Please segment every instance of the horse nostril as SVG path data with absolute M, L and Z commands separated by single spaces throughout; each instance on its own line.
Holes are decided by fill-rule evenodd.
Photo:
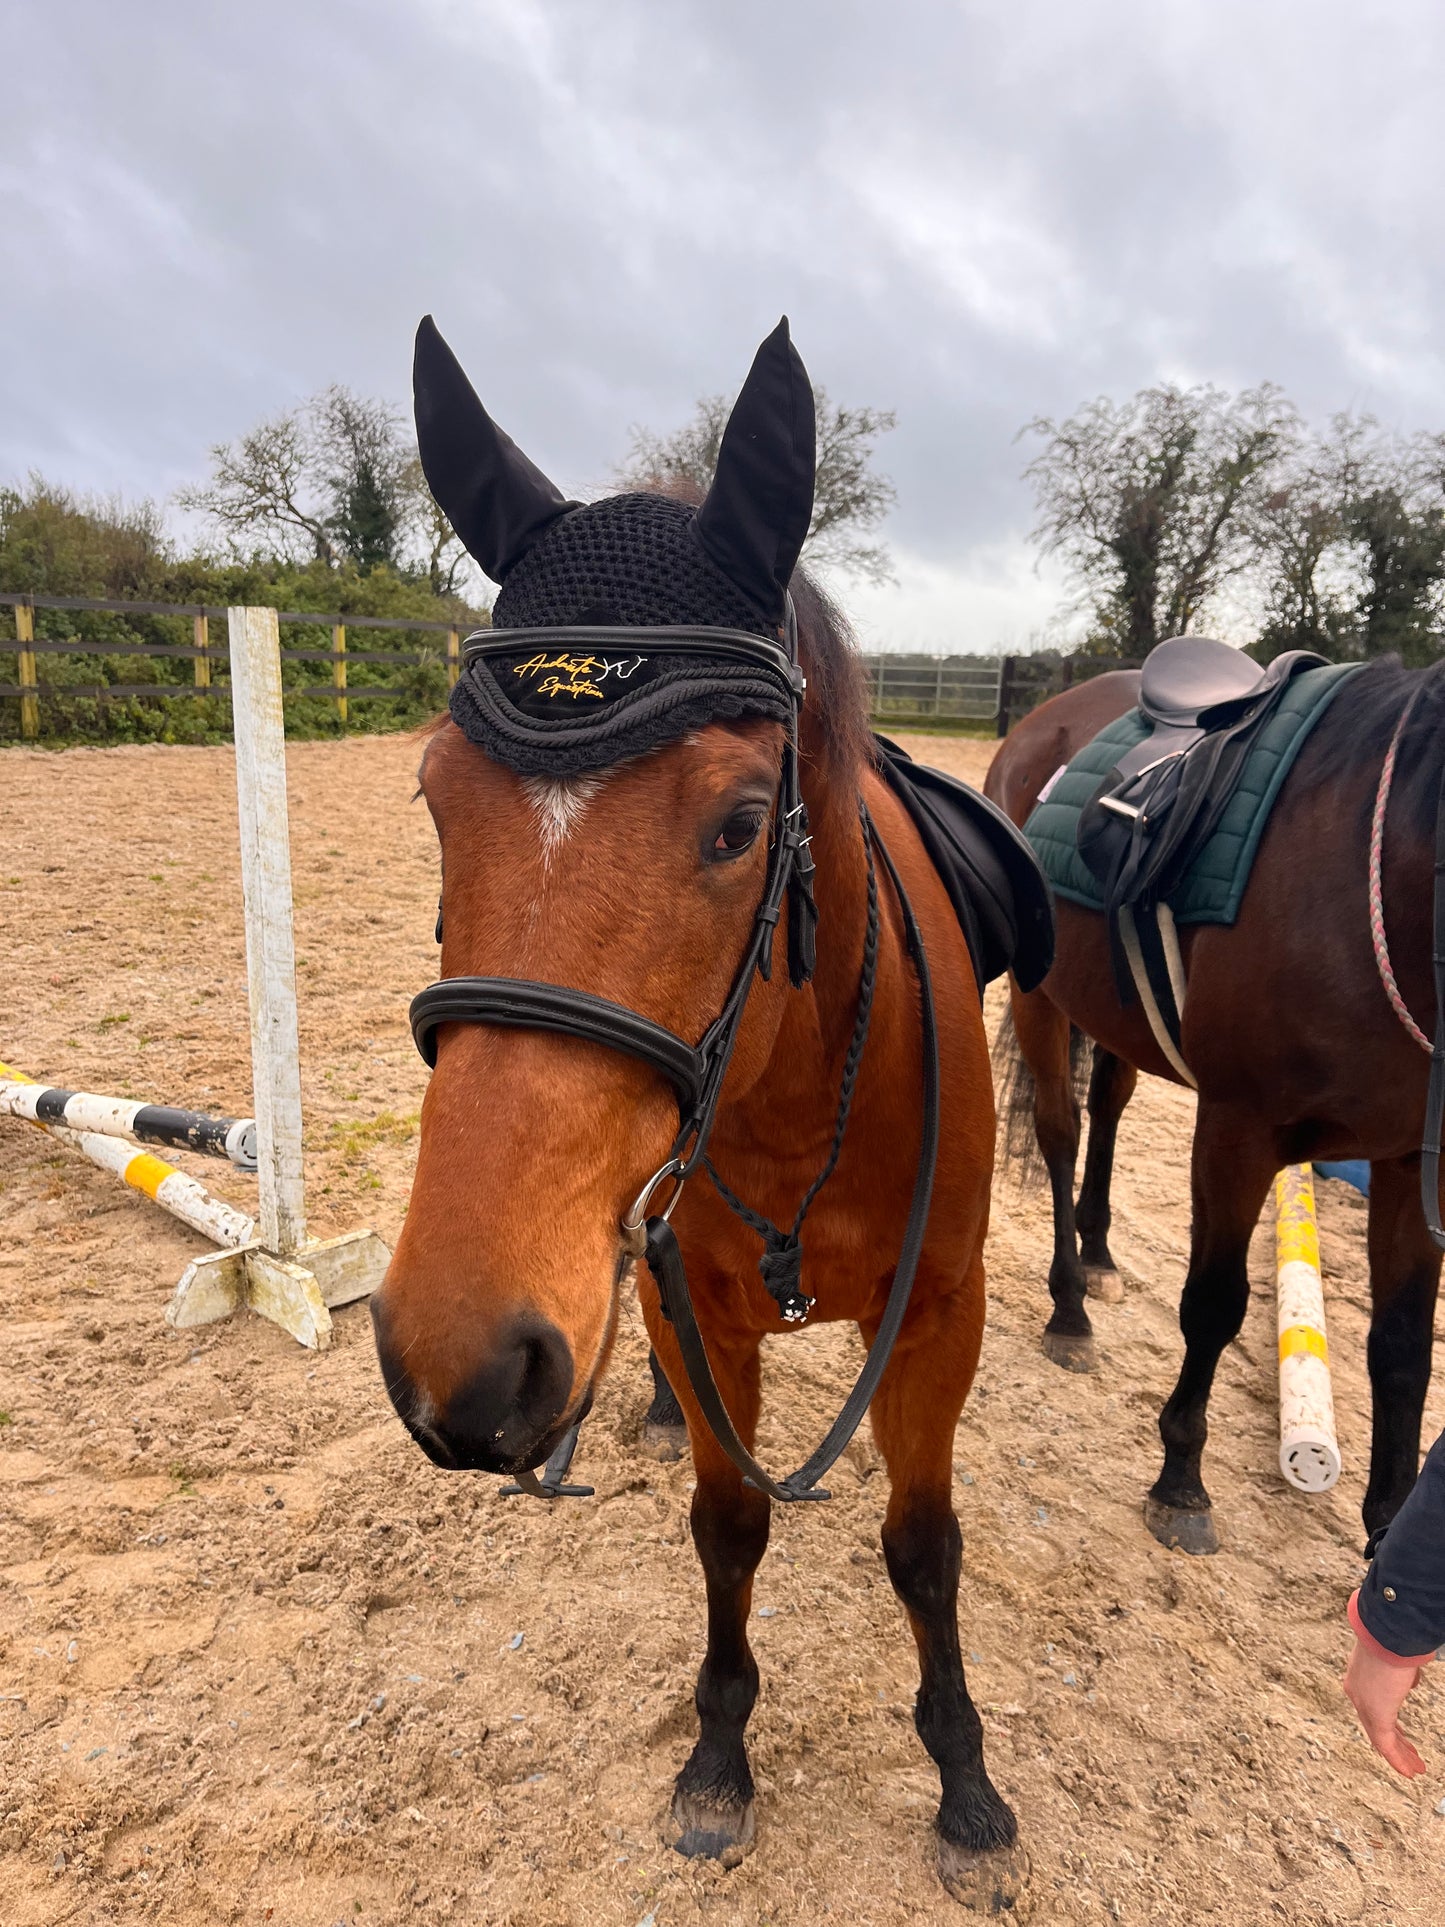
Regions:
M 434 1425 L 461 1461 L 486 1469 L 510 1469 L 528 1458 L 553 1430 L 568 1406 L 573 1384 L 574 1362 L 568 1341 L 554 1325 L 534 1314 L 518 1319 L 500 1339 L 490 1359 L 450 1398 Z

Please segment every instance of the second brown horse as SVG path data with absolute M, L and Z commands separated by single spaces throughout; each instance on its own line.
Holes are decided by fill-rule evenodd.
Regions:
M 1368 1235 L 1372 1308 L 1368 1361 L 1373 1397 L 1373 1451 L 1362 1517 L 1372 1539 L 1390 1522 L 1416 1478 L 1441 1260 L 1421 1212 L 1419 1164 L 1429 1058 L 1392 1011 L 1375 960 L 1368 900 L 1370 833 L 1382 765 L 1409 702 L 1382 851 L 1385 924 L 1401 993 L 1427 1035 L 1436 1021 L 1431 965 L 1433 831 L 1445 716 L 1445 684 L 1439 671 L 1407 671 L 1391 659 L 1372 664 L 1353 678 L 1307 739 L 1268 821 L 1236 924 L 1181 929 L 1187 988 L 1181 1046 L 1200 1091 L 1192 1155 L 1193 1233 L 1179 1317 L 1186 1347 L 1178 1381 L 1159 1418 L 1165 1461 L 1144 1507 L 1149 1529 L 1165 1544 L 1208 1553 L 1219 1544 L 1202 1470 L 1208 1400 L 1219 1356 L 1241 1328 L 1249 1294 L 1247 1247 L 1276 1172 L 1287 1163 L 1362 1157 L 1372 1164 Z M 1109 1192 L 1116 1129 L 1140 1070 L 1181 1082 L 1154 1040 L 1142 1010 L 1118 997 L 1104 914 L 1059 902 L 1054 967 L 1038 991 L 1012 994 L 1013 1028 L 1053 1195 L 1055 1238 L 1049 1284 L 1054 1303 L 1043 1349 L 1065 1368 L 1091 1370 L 1094 1354 L 1085 1283 L 1110 1279 Z M 1116 671 L 1049 700 L 1012 731 L 993 763 L 985 789 L 1022 827 L 1054 771 L 1139 699 L 1139 674 Z M 1070 1068 L 1077 1032 L 1094 1041 L 1088 1156 L 1077 1209 L 1073 1189 L 1081 1122 Z

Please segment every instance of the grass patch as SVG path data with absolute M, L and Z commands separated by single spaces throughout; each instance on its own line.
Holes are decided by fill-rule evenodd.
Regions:
M 405 1145 L 419 1131 L 420 1113 L 400 1115 L 385 1110 L 372 1119 L 353 1122 L 340 1121 L 332 1124 L 328 1129 L 327 1148 L 337 1151 L 346 1159 L 360 1158 L 367 1152 L 380 1146 L 397 1147 Z
M 10 1411 L 4 1409 L 0 1409 L 0 1429 L 14 1424 L 14 1419 Z
M 103 1029 L 130 1022 L 131 1014 L 127 1011 L 104 1016 L 99 1020 L 98 1028 Z

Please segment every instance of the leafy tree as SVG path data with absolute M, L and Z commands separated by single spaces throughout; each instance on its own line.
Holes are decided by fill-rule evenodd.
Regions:
M 1256 523 L 1266 613 L 1263 631 L 1251 650 L 1264 662 L 1287 649 L 1306 648 L 1339 660 L 1357 654 L 1357 620 L 1349 506 L 1355 493 L 1364 446 L 1374 425 L 1369 418 L 1336 415 L 1325 438 L 1299 443 L 1283 458 L 1275 486 L 1260 505 Z
M 383 564 L 395 567 L 399 562 L 402 539 L 409 506 L 406 495 L 410 457 L 397 412 L 387 403 L 359 398 L 343 387 L 333 386 L 312 404 L 316 456 L 322 484 L 332 507 L 327 524 L 339 550 L 364 572 Z
M 1362 554 L 1366 582 L 1359 599 L 1361 653 L 1368 657 L 1392 651 L 1418 665 L 1440 654 L 1441 598 L 1445 583 L 1445 505 L 1435 453 L 1440 444 L 1433 437 L 1403 447 L 1379 440 L 1367 451 L 1345 506 L 1348 534 Z
M 32 473 L 26 488 L 0 487 L 0 587 L 8 592 L 116 599 L 159 599 L 157 587 L 170 563 L 162 516 L 153 503 L 126 504 L 122 500 L 81 497 Z
M 1266 501 L 1260 523 L 1268 618 L 1256 650 L 1265 660 L 1285 647 L 1310 647 L 1335 658 L 1367 658 L 1392 651 L 1417 664 L 1438 655 L 1445 563 L 1445 442 L 1432 436 L 1405 443 L 1381 430 L 1373 417 L 1340 414 L 1320 442 L 1296 450 L 1282 486 Z
M 851 572 L 873 582 L 886 582 L 894 576 L 887 546 L 863 538 L 882 523 L 897 497 L 893 483 L 873 470 L 876 439 L 897 425 L 894 411 L 832 404 L 823 388 L 814 387 L 818 439 L 814 512 L 803 554 L 806 561 Z M 733 400 L 721 395 L 701 398 L 690 420 L 666 436 L 635 426 L 628 456 L 615 474 L 624 488 L 677 489 L 700 500 L 710 485 Z
M 1121 405 L 1102 397 L 1067 419 L 1038 418 L 1023 431 L 1044 437 L 1045 445 L 1024 471 L 1034 487 L 1039 519 L 1032 535 L 1044 552 L 1061 555 L 1074 575 L 1080 602 L 1091 614 L 1091 646 L 1141 658 L 1166 636 L 1187 633 L 1219 592 L 1252 566 L 1259 552 L 1258 515 L 1298 434 L 1298 417 L 1277 388 L 1268 384 L 1231 396 L 1210 385 L 1183 390 L 1168 384 L 1143 390 Z

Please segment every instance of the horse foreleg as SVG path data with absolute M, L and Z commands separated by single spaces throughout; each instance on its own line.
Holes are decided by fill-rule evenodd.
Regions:
M 887 1466 L 892 1488 L 881 1535 L 889 1578 L 908 1618 L 919 1654 L 920 1682 L 914 1713 L 916 1731 L 940 1772 L 942 1797 L 937 1819 L 939 1874 L 953 1896 L 990 1914 L 1011 1910 L 1021 1889 L 1026 1862 L 1015 1849 L 1018 1823 L 990 1781 L 984 1761 L 982 1725 L 966 1686 L 956 1613 L 963 1543 L 951 1499 L 953 1441 L 956 1423 L 976 1364 L 982 1325 L 982 1262 L 968 1292 L 943 1293 L 912 1314 L 870 1410 L 874 1434 Z M 975 1315 L 960 1315 L 970 1301 L 979 1307 Z
M 748 1486 L 714 1439 L 687 1388 L 680 1399 L 687 1421 L 696 1477 L 690 1525 L 706 1583 L 707 1643 L 694 1694 L 700 1728 L 698 1741 L 676 1780 L 672 1805 L 673 1845 L 683 1855 L 734 1861 L 751 1847 L 754 1835 L 754 1784 L 746 1754 L 745 1729 L 757 1696 L 760 1675 L 746 1634 L 754 1575 L 769 1542 L 770 1502 L 766 1495 Z M 756 1335 L 741 1335 L 735 1348 L 709 1337 L 709 1356 L 715 1379 L 739 1436 L 752 1450 L 760 1405 L 760 1365 Z M 653 1314 L 647 1319 L 656 1350 L 672 1382 L 686 1389 L 686 1380 L 670 1326 Z
M 1248 1114 L 1201 1101 L 1193 1140 L 1192 1167 L 1193 1216 L 1190 1261 L 1179 1310 L 1186 1351 L 1176 1387 L 1161 1412 L 1159 1427 L 1165 1453 L 1163 1468 L 1145 1503 L 1145 1523 L 1162 1544 L 1192 1553 L 1212 1553 L 1219 1548 L 1208 1494 L 1202 1481 L 1202 1454 L 1207 1438 L 1207 1407 L 1218 1358 L 1241 1328 L 1249 1297 L 1248 1244 L 1278 1166 L 1277 1146 Z
M 1067 1016 L 1042 993 L 1022 993 L 1012 988 L 1012 1009 L 1019 1050 L 1034 1079 L 1034 1131 L 1049 1177 L 1052 1197 L 1054 1240 L 1048 1283 L 1054 1307 L 1042 1338 L 1042 1351 L 1057 1365 L 1079 1373 L 1097 1369 L 1092 1328 L 1085 1304 L 1086 1278 L 1079 1256 L 1074 1203 L 1074 1181 L 1080 1132 L 1080 1117 L 1072 1081 L 1070 1024 Z
M 1362 1509 L 1370 1551 L 1409 1493 L 1418 1472 L 1422 1410 L 1431 1375 L 1435 1306 L 1441 1270 L 1441 1254 L 1428 1233 L 1420 1201 L 1420 1159 L 1416 1155 L 1372 1164 L 1368 1226 L 1372 1316 L 1367 1349 L 1373 1411 L 1370 1477 Z
M 644 1448 L 659 1461 L 672 1461 L 680 1459 L 687 1443 L 686 1425 L 683 1411 L 661 1366 L 655 1350 L 650 1348 L 648 1361 L 654 1389 L 653 1399 L 645 1416 L 643 1438 Z
M 1107 1240 L 1112 1220 L 1110 1197 L 1118 1124 L 1137 1084 L 1137 1069 L 1096 1043 L 1094 1050 L 1087 1109 L 1089 1122 L 1084 1174 L 1076 1209 L 1076 1220 L 1081 1242 L 1081 1256 L 1089 1293 L 1110 1304 L 1123 1297 L 1122 1283 Z

